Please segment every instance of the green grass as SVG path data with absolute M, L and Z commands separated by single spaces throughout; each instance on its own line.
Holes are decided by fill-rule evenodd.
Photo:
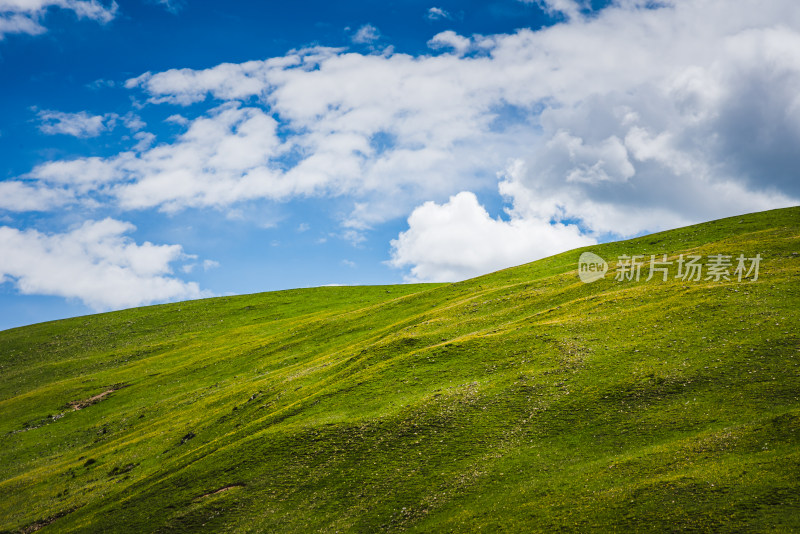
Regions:
M 46 323 L 0 332 L 0 531 L 45 532 L 522 532 L 787 532 L 800 531 L 800 207 L 741 216 L 575 251 L 456 284 L 318 288 L 184 302 Z M 614 281 L 613 268 L 619 254 L 757 254 L 763 257 L 758 281 Z M 577 260 L 585 249 L 612 260 L 609 276 L 589 285 L 577 280 Z

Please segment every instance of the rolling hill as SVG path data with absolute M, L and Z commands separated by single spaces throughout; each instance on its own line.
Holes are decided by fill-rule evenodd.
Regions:
M 183 302 L 44 323 L 0 332 L 0 530 L 11 532 L 464 532 L 748 532 L 800 532 L 800 207 L 740 216 L 569 252 L 460 283 L 366 287 L 325 287 Z M 589 284 L 579 280 L 578 261 L 587 250 L 608 261 L 607 275 Z M 685 277 L 691 256 L 699 256 L 700 279 Z M 639 280 L 628 267 L 633 256 L 642 261 Z M 735 272 L 741 255 L 746 271 Z

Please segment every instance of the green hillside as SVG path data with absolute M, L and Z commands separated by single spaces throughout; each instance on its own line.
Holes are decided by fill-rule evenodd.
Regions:
M 12 532 L 299 532 L 615 532 L 800 532 L 800 207 L 742 216 L 580 250 L 455 284 L 315 288 L 185 302 L 58 321 L 0 332 L 0 529 Z M 677 280 L 679 255 L 731 255 L 730 280 Z M 587 285 L 578 279 L 578 257 L 587 249 L 610 261 L 607 277 Z M 621 255 L 645 255 L 641 280 L 615 280 Z M 757 281 L 734 274 L 738 255 L 762 257 Z M 658 274 L 647 282 L 650 254 L 673 261 L 667 282 Z

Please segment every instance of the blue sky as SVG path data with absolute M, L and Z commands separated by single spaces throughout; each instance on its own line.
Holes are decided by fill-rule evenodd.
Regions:
M 798 204 L 800 156 L 800 16 L 791 1 L 651 1 L 501 0 L 486 2 L 265 2 L 45 0 L 0 0 L 0 329 L 92 312 L 185 299 L 331 284 L 371 284 L 459 280 L 584 245 L 730 215 Z

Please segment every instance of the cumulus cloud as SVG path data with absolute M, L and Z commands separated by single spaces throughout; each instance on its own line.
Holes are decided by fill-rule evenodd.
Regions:
M 380 39 L 381 35 L 380 31 L 374 26 L 370 24 L 366 24 L 361 26 L 351 39 L 353 43 L 362 44 L 368 44 L 376 41 Z
M 50 162 L 36 167 L 29 176 L 37 180 L 37 184 L 49 188 L 64 188 L 78 195 L 84 195 L 90 192 L 106 190 L 117 178 L 115 170 L 108 160 L 97 157 L 91 157 L 73 160 L 62 160 Z
M 174 144 L 162 144 L 139 153 L 126 153 L 105 162 L 110 174 L 129 178 L 126 182 L 115 185 L 112 192 L 124 209 L 137 209 L 160 207 L 168 212 L 187 207 L 216 207 L 251 198 L 283 198 L 298 191 L 294 188 L 303 186 L 287 180 L 269 167 L 270 157 L 280 154 L 280 142 L 277 136 L 277 121 L 259 109 L 222 106 L 210 115 L 193 121 L 187 131 Z
M 185 282 L 171 275 L 170 264 L 184 257 L 180 245 L 155 245 L 148 242 L 139 245 L 125 235 L 136 228 L 131 224 L 111 219 L 88 221 L 68 233 L 48 235 L 32 229 L 22 230 L 6 226 L 0 227 L 0 248 L 11 253 L 0 255 L 0 279 L 13 284 L 22 294 L 46 294 L 79 299 L 92 308 L 99 311 L 143 305 L 158 301 L 199 298 L 207 295 L 193 282 Z
M 208 94 L 220 100 L 244 100 L 267 93 L 270 85 L 268 80 L 271 73 L 296 66 L 313 66 L 315 62 L 338 53 L 341 49 L 325 48 L 316 48 L 308 50 L 300 50 L 282 57 L 274 58 L 263 61 L 251 61 L 239 64 L 224 63 L 212 68 L 202 70 L 182 69 L 173 69 L 159 73 L 148 72 L 124 82 L 127 89 L 141 88 L 149 94 L 151 103 L 165 103 L 183 105 L 188 105 L 205 100 Z
M 427 17 L 430 21 L 431 20 L 452 19 L 450 13 L 443 9 L 438 7 L 432 7 L 428 10 Z
M 110 22 L 115 16 L 118 8 L 117 3 L 112 1 L 109 5 L 105 5 L 95 0 L 0 0 L 0 41 L 7 34 L 22 34 L 37 35 L 45 32 L 46 28 L 41 23 L 49 9 L 56 8 L 71 11 L 80 19 L 84 18 L 102 23 Z
M 450 48 L 459 55 L 463 55 L 470 50 L 472 43 L 470 39 L 459 35 L 452 30 L 448 30 L 435 35 L 432 39 L 428 41 L 427 45 L 433 49 L 443 49 Z
M 211 114 L 195 120 L 184 134 L 174 143 L 149 147 L 154 139 L 151 133 L 139 132 L 135 137 L 139 140 L 138 151 L 124 152 L 112 158 L 81 158 L 73 160 L 48 162 L 33 169 L 28 176 L 52 187 L 66 187 L 90 200 L 114 198 L 124 210 L 157 207 L 170 211 L 190 207 L 208 207 L 225 206 L 247 198 L 283 197 L 296 193 L 297 184 L 289 182 L 267 166 L 270 157 L 279 153 L 276 120 L 258 109 L 226 105 L 217 109 Z
M 395 248 L 394 265 L 408 267 L 415 279 L 471 272 L 467 264 L 450 268 L 434 258 L 428 262 L 415 244 L 441 240 L 426 221 L 468 212 L 470 224 L 504 242 L 527 231 L 553 236 L 553 222 L 579 223 L 584 236 L 629 235 L 745 212 L 797 204 L 800 194 L 796 171 L 800 164 L 800 99 L 800 13 L 793 0 L 755 1 L 652 2 L 620 0 L 588 17 L 589 2 L 541 0 L 543 8 L 565 16 L 561 23 L 536 31 L 523 29 L 509 35 L 465 36 L 443 31 L 431 39 L 432 54 L 416 56 L 397 53 L 367 54 L 321 47 L 290 51 L 285 56 L 200 70 L 182 69 L 143 74 L 126 82 L 126 88 L 143 91 L 149 103 L 185 106 L 211 100 L 207 112 L 190 121 L 173 115 L 172 121 L 186 130 L 170 144 L 154 142 L 109 158 L 44 163 L 26 177 L 51 188 L 65 188 L 80 198 L 108 197 L 122 209 L 224 207 L 256 198 L 285 199 L 311 195 L 348 198 L 353 211 L 342 218 L 343 231 L 356 243 L 371 226 L 421 210 Z M 449 196 L 468 191 L 485 192 L 496 189 L 510 201 L 509 222 L 489 219 L 462 197 L 442 204 Z M 526 249 L 526 259 L 536 255 L 532 245 Z M 497 173 L 514 162 L 498 182 Z
M 43 133 L 51 135 L 62 134 L 83 138 L 95 137 L 106 131 L 113 130 L 118 116 L 112 113 L 101 115 L 91 115 L 84 111 L 76 113 L 70 113 L 48 110 L 39 110 L 36 116 L 40 122 L 39 128 Z
M 29 16 L 16 13 L 0 12 L 0 41 L 8 34 L 20 34 L 37 35 L 45 32 L 46 30 L 40 23 Z
M 427 281 L 439 282 L 458 281 L 496 270 L 529 262 L 565 250 L 595 243 L 594 239 L 581 235 L 576 227 L 534 218 L 522 218 L 514 216 L 508 221 L 492 219 L 472 192 L 461 192 L 442 205 L 429 201 L 414 210 L 408 219 L 409 228 L 392 241 L 392 257 L 389 264 L 398 268 L 410 267 L 410 273 L 405 279 L 410 282 Z
M 61 188 L 55 188 L 39 183 L 28 183 L 20 181 L 1 181 L 0 186 L 0 210 L 5 210 L 15 212 L 40 211 L 47 211 L 67 204 L 74 201 L 74 195 L 71 191 Z
M 165 122 L 176 124 L 182 126 L 186 126 L 190 121 L 186 118 L 179 114 L 173 114 L 166 118 Z
M 520 30 L 514 34 L 469 38 L 447 31 L 434 36 L 431 45 L 452 49 L 456 54 L 415 58 L 404 55 L 367 56 L 330 49 L 307 50 L 260 62 L 221 66 L 203 71 L 168 71 L 133 79 L 128 86 L 145 88 L 153 102 L 194 103 L 210 95 L 221 100 L 258 97 L 287 125 L 304 135 L 292 141 L 306 157 L 286 177 L 330 186 L 328 191 L 370 191 L 377 182 L 384 193 L 405 191 L 418 198 L 474 187 L 486 187 L 507 158 L 524 160 L 531 176 L 519 179 L 516 185 L 536 191 L 537 205 L 529 210 L 584 220 L 589 228 L 625 233 L 659 229 L 675 221 L 683 222 L 795 202 L 799 192 L 791 174 L 796 166 L 797 115 L 796 86 L 800 21 L 790 2 L 742 2 L 733 7 L 722 1 L 664 4 L 656 9 L 644 9 L 640 2 L 620 2 L 588 19 L 577 19 L 538 31 Z M 381 200 L 377 194 L 353 215 L 367 224 L 378 221 Z M 634 217 L 622 228 L 608 228 L 612 221 L 629 220 L 626 214 L 657 208 L 671 215 L 659 221 Z M 677 183 L 703 201 L 684 201 L 677 192 L 664 197 L 662 190 Z M 550 9 L 568 10 L 584 4 L 549 2 Z M 500 120 L 510 108 L 517 120 L 507 124 Z M 477 53 L 461 58 L 468 49 Z
M 135 132 L 140 130 L 146 127 L 146 123 L 139 116 L 132 112 L 130 112 L 121 118 L 125 127 Z
M 520 0 L 526 3 L 531 3 L 536 2 L 543 10 L 552 15 L 555 14 L 561 14 L 570 19 L 578 17 L 581 15 L 581 9 L 587 9 L 586 2 L 574 0 Z
M 388 218 L 406 216 L 418 198 L 448 195 L 452 182 L 459 181 L 465 187 L 480 184 L 480 175 L 490 175 L 532 137 L 522 132 L 510 139 L 506 132 L 487 132 L 494 117 L 470 102 L 481 95 L 463 91 L 457 75 L 436 79 L 438 68 L 456 66 L 457 58 L 447 56 L 429 61 L 421 71 L 415 59 L 405 56 L 399 61 L 387 61 L 383 56 L 343 55 L 310 49 L 291 62 L 296 68 L 278 68 L 268 63 L 260 73 L 250 64 L 235 72 L 225 65 L 228 81 L 239 76 L 246 83 L 236 88 L 227 84 L 214 87 L 218 98 L 228 98 L 233 89 L 244 101 L 265 89 L 256 80 L 267 76 L 276 86 L 270 111 L 254 105 L 227 103 L 192 121 L 177 115 L 168 120 L 188 128 L 174 143 L 123 153 L 100 162 L 87 158 L 66 162 L 48 162 L 34 169 L 29 176 L 52 182 L 98 183 L 101 192 L 126 209 L 160 208 L 171 212 L 188 207 L 225 207 L 240 201 L 260 198 L 285 199 L 300 195 L 353 195 L 365 201 L 357 201 L 347 224 L 363 229 Z M 218 73 L 173 72 L 164 78 L 156 74 L 138 78 L 131 85 L 144 85 L 160 95 L 168 87 L 179 92 L 174 99 L 186 104 L 203 97 L 204 84 L 218 81 Z M 473 153 L 466 157 L 453 157 L 453 146 Z M 280 120 L 289 127 L 282 136 L 276 135 Z M 376 92 L 376 70 L 384 81 Z M 327 103 L 321 110 L 315 104 L 318 98 Z M 117 183 L 111 188 L 105 177 Z

